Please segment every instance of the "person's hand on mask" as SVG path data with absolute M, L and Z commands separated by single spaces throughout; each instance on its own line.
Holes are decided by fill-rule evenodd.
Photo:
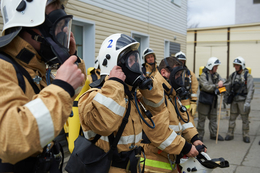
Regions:
M 76 90 L 81 84 L 84 80 L 85 76 L 75 63 L 77 59 L 77 57 L 76 56 L 72 56 L 66 60 L 60 67 L 57 71 L 57 73 L 55 79 L 58 79 L 64 81 L 68 83 Z
M 220 88 L 223 87 L 223 81 L 219 81 L 218 84 L 219 89 Z
M 120 66 L 114 66 L 112 70 L 110 71 L 109 78 L 114 78 L 112 77 L 117 78 L 123 81 L 124 82 L 126 78 L 126 77 Z

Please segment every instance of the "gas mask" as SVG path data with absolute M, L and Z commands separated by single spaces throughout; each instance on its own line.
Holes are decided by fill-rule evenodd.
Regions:
M 36 41 L 41 42 L 41 46 L 39 51 L 38 52 L 45 62 L 49 64 L 50 65 L 58 63 L 61 64 L 63 63 L 70 57 L 69 50 L 70 37 L 72 20 L 73 16 L 71 15 L 67 15 L 64 9 L 57 9 L 46 15 L 45 20 L 43 24 L 37 27 L 40 31 L 42 35 L 43 36 L 40 36 L 36 33 L 31 30 L 29 32 Z
M 134 89 L 138 87 L 141 89 L 147 89 L 151 90 L 152 88 L 152 80 L 149 78 L 144 77 L 144 76 L 141 70 L 141 63 L 138 51 L 134 51 L 130 50 L 130 51 L 124 54 L 124 53 L 119 56 L 118 62 L 118 66 L 120 66 L 125 74 L 126 75 L 126 79 L 125 81 L 128 85 L 133 86 L 133 90 Z
M 185 77 L 186 71 L 184 67 L 183 66 L 180 66 L 173 68 L 170 74 L 170 76 L 169 80 L 171 85 L 174 89 L 175 90 L 177 95 L 179 96 L 181 100 L 187 99 L 189 96 L 189 91 L 186 90 L 185 85 Z

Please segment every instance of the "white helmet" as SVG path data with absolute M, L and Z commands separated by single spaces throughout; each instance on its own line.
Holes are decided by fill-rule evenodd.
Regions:
M 126 36 L 128 35 L 117 33 L 119 34 L 115 34 L 111 35 L 104 40 L 100 48 L 98 56 L 98 60 L 100 65 L 101 75 L 109 75 L 109 74 L 113 67 L 117 65 L 119 57 L 119 56 L 122 57 L 123 55 L 131 50 L 137 50 L 139 46 L 139 42 L 138 42 L 134 39 L 132 37 Z
M 245 60 L 240 56 L 236 58 L 235 58 L 233 62 L 233 66 L 235 64 L 241 65 L 243 71 L 245 68 Z
M 224 158 L 211 159 L 208 154 L 204 153 L 206 152 L 201 152 L 196 158 L 192 157 L 186 158 L 181 158 L 180 160 L 181 172 L 187 172 L 206 173 L 211 173 L 214 169 L 218 167 L 223 168 L 229 167 L 229 163 L 228 161 L 223 159 Z
M 98 56 L 95 61 L 94 66 L 95 69 L 99 69 L 100 67 L 98 59 Z
M 23 27 L 34 27 L 42 24 L 45 20 L 45 12 L 46 6 L 55 1 L 57 0 L 35 0 L 31 1 L 27 0 L 28 1 L 20 0 L 1 0 L 1 11 L 3 18 L 4 25 L 3 28 L 2 32 L 2 36 L 6 36 L 4 38 L 0 40 L 0 47 L 2 47 L 8 44 L 18 35 L 22 28 Z M 61 4 L 62 2 L 65 6 L 67 2 L 67 0 L 61 0 Z
M 149 48 L 146 48 L 143 52 L 143 53 L 142 57 L 145 62 L 146 62 L 146 61 L 145 57 L 150 54 L 153 54 L 154 55 L 154 59 L 156 62 L 156 56 L 153 50 L 152 49 L 148 47 Z
M 208 61 L 206 67 L 208 70 L 212 70 L 214 66 L 218 65 L 222 64 L 221 63 L 218 58 L 214 57 L 211 57 Z
M 186 61 L 186 55 L 181 51 L 177 53 L 176 52 L 175 56 L 178 60 L 182 60 Z

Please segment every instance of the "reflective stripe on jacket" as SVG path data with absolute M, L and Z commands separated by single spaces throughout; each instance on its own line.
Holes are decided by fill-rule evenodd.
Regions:
M 6 162 L 14 164 L 28 157 L 41 152 L 43 147 L 56 137 L 60 132 L 67 118 L 69 117 L 74 99 L 77 95 L 71 98 L 69 93 L 59 86 L 52 84 L 47 87 L 46 78 L 46 67 L 44 62 L 39 59 L 41 59 L 33 47 L 21 38 L 18 35 L 12 42 L 0 50 L 14 58 L 22 67 L 27 70 L 31 77 L 39 76 L 43 79 L 37 85 L 41 91 L 36 95 L 32 87 L 25 77 L 24 77 L 26 88 L 26 93 L 23 92 L 18 83 L 16 72 L 13 65 L 3 60 L 0 60 L 0 87 L 1 93 L 0 106 L 1 110 L 0 117 L 1 122 L 0 127 L 0 157 L 3 163 Z M 27 63 L 17 58 L 25 50 L 31 52 L 31 57 L 28 56 Z M 85 71 L 83 62 L 78 65 L 82 67 L 82 71 Z
M 167 165 L 161 166 L 149 166 L 149 169 L 153 170 L 169 172 L 169 164 L 168 153 L 172 161 L 174 160 L 173 155 L 179 155 L 182 150 L 185 144 L 185 140 L 190 141 L 194 136 L 198 134 L 196 129 L 191 122 L 185 123 L 179 120 L 175 110 L 174 106 L 169 99 L 170 99 L 166 94 L 165 96 L 165 100 L 167 103 L 167 112 L 165 112 L 165 116 L 157 117 L 153 119 L 157 127 L 161 129 L 158 130 L 144 129 L 145 133 L 150 136 L 149 138 L 151 142 L 150 144 L 144 144 L 145 154 L 147 159 L 149 159 L 151 163 L 154 161 L 164 162 Z M 154 81 L 158 81 L 162 86 L 163 82 L 168 88 L 171 88 L 170 84 L 162 77 L 160 73 L 157 73 L 154 78 Z M 164 136 L 168 137 L 163 141 L 163 140 L 158 141 L 159 136 Z M 171 99 L 173 100 L 176 94 L 174 90 L 173 91 Z M 177 135 L 183 132 L 185 139 L 181 135 Z M 164 89 L 162 88 L 160 92 L 164 93 Z M 188 117 L 184 117 L 185 121 Z
M 85 93 L 79 98 L 79 111 L 80 121 L 86 138 L 92 140 L 95 134 L 99 134 L 103 137 L 97 141 L 96 145 L 103 149 L 106 153 L 109 149 L 109 144 L 107 136 L 113 133 L 116 134 L 124 116 L 127 109 L 128 102 L 129 100 L 125 94 L 123 84 L 113 80 L 107 80 L 101 89 L 94 88 L 89 90 Z M 142 130 L 143 126 L 147 126 L 141 120 L 141 119 L 136 108 L 134 100 L 130 100 L 131 104 L 131 110 L 128 122 L 124 130 L 119 142 L 117 146 L 119 153 L 123 151 L 128 151 L 132 150 L 136 146 L 140 146 L 142 138 Z M 154 116 L 153 118 L 159 116 L 163 116 L 166 109 L 163 100 L 163 93 L 158 92 L 158 87 L 161 87 L 154 81 L 152 90 L 140 90 L 138 97 L 147 109 L 151 111 Z

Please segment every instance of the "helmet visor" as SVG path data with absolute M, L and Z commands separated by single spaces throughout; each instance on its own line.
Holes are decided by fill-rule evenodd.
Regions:
M 54 31 L 53 35 L 56 42 L 60 44 L 60 45 L 64 47 L 69 48 L 70 41 L 70 37 L 72 21 L 72 16 L 64 16 L 66 17 L 62 18 L 55 23 L 54 26 Z
M 126 64 L 128 69 L 132 71 L 133 72 L 135 72 L 140 73 L 141 71 L 141 63 L 138 51 L 133 51 L 127 54 L 128 57 L 126 58 L 127 62 Z

